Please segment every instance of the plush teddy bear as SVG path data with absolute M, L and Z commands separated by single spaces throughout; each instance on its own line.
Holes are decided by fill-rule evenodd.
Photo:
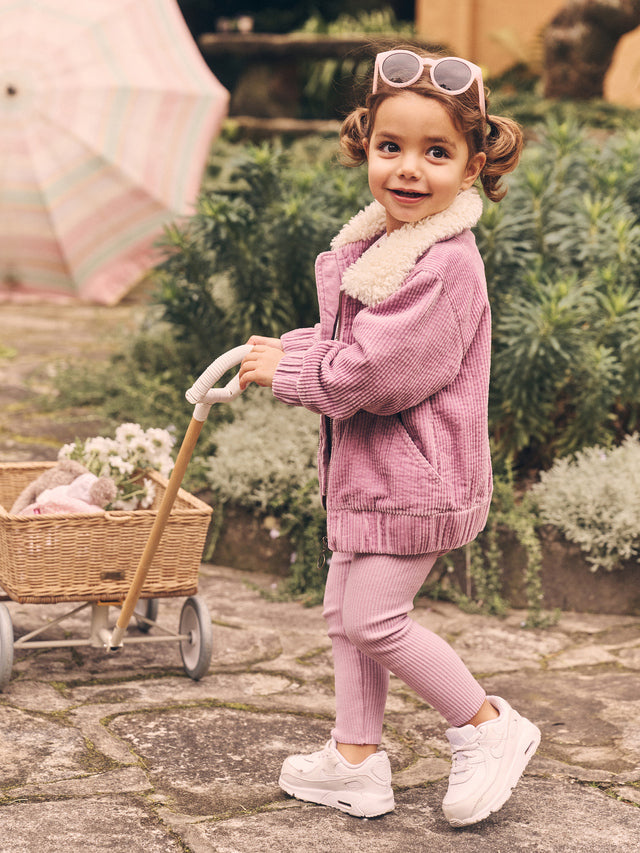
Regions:
M 15 501 L 11 509 L 11 514 L 31 515 L 56 512 L 101 512 L 116 496 L 116 485 L 110 477 L 97 477 L 89 472 L 83 465 L 73 460 L 61 458 L 55 466 L 47 470 L 25 488 Z

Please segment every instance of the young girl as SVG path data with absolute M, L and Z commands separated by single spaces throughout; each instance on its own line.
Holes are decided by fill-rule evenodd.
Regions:
M 323 607 L 334 654 L 336 719 L 330 742 L 321 751 L 285 760 L 279 784 L 290 795 L 360 816 L 376 816 L 395 808 L 387 753 L 379 750 L 390 671 L 446 718 L 453 765 L 442 809 L 453 827 L 476 823 L 503 806 L 540 742 L 540 731 L 500 697 L 487 696 L 449 644 L 408 617 L 413 601 L 438 556 L 471 541 L 486 523 L 492 489 L 487 420 L 490 349 L 490 312 L 482 262 L 471 230 L 482 213 L 482 201 L 474 185 L 478 178 L 489 200 L 502 199 L 501 176 L 515 168 L 523 145 L 519 127 L 508 119 L 488 115 L 480 69 L 462 58 L 421 57 L 405 49 L 378 54 L 368 103 L 347 116 L 340 133 L 341 148 L 355 165 L 366 162 L 373 202 L 350 220 L 315 264 L 321 322 L 314 328 L 294 330 L 277 339 L 251 337 L 253 348 L 240 367 L 240 384 L 270 386 L 277 399 L 322 414 L 319 456 L 320 483 L 327 510 L 328 540 L 332 555 Z

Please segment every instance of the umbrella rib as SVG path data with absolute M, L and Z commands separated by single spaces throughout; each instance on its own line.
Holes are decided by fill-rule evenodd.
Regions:
M 50 224 L 52 233 L 56 236 L 56 244 L 59 250 L 65 270 L 71 280 L 75 280 L 69 257 L 65 251 L 64 244 L 58 229 L 49 204 L 45 188 L 38 179 L 37 191 L 42 200 L 42 208 Z M 33 148 L 31 139 L 29 133 L 26 136 L 27 147 L 32 165 L 34 175 L 38 176 L 37 159 L 36 154 Z

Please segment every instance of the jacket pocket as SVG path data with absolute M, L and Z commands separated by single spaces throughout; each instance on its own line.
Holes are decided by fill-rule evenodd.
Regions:
M 416 445 L 407 431 L 399 415 L 381 417 L 359 412 L 349 420 L 335 422 L 329 486 L 332 506 L 360 510 L 375 510 L 383 512 L 400 512 L 423 513 L 436 505 L 446 508 L 450 503 L 444 481 Z
M 424 405 L 417 409 L 408 410 L 399 413 L 398 417 L 410 443 L 420 456 L 421 460 L 430 468 L 435 477 L 442 483 L 440 460 L 438 456 L 433 419 L 428 409 Z

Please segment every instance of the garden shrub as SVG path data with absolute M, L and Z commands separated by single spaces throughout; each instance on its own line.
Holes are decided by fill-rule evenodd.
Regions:
M 490 420 L 498 461 L 515 465 L 519 475 L 549 467 L 555 458 L 593 445 L 612 446 L 640 427 L 640 171 L 640 131 L 632 130 L 597 140 L 573 122 L 554 119 L 527 146 L 521 164 L 509 181 L 509 193 L 499 205 L 488 204 L 475 231 L 486 265 L 494 325 Z M 365 170 L 335 168 L 335 140 L 314 139 L 292 145 L 233 146 L 221 141 L 225 156 L 216 153 L 195 215 L 182 226 L 169 229 L 165 243 L 168 257 L 159 269 L 155 319 L 140 341 L 114 361 L 109 388 L 102 402 L 120 417 L 152 425 L 144 410 L 148 404 L 161 427 L 169 410 L 181 407 L 183 390 L 213 358 L 255 333 L 278 335 L 289 328 L 315 323 L 317 312 L 313 265 L 343 223 L 369 200 Z M 135 396 L 137 362 L 146 393 Z M 155 330 L 162 330 L 163 344 L 154 346 Z M 173 399 L 168 389 L 175 384 L 180 390 Z M 95 403 L 101 391 L 88 396 Z
M 366 176 L 355 170 L 337 169 L 328 157 L 314 159 L 308 144 L 305 160 L 278 144 L 247 147 L 232 165 L 226 186 L 201 194 L 196 213 L 184 226 L 168 228 L 164 244 L 168 257 L 158 270 L 160 286 L 157 298 L 162 318 L 191 355 L 189 367 L 196 374 L 215 356 L 247 340 L 251 334 L 278 336 L 288 329 L 315 324 L 318 312 L 314 272 L 316 254 L 328 248 L 331 239 L 345 221 L 366 202 Z
M 370 84 L 375 52 L 384 49 L 380 44 L 380 39 L 388 35 L 390 47 L 402 43 L 412 43 L 416 36 L 414 23 L 398 21 L 393 9 L 388 6 L 370 11 L 362 10 L 355 14 L 342 13 L 334 21 L 326 22 L 318 12 L 307 20 L 300 31 L 309 34 L 318 34 L 342 37 L 350 35 L 371 35 L 373 44 L 367 54 L 359 50 L 342 57 L 319 60 L 310 59 L 302 66 L 302 76 L 304 83 L 301 110 L 307 116 L 321 118 L 331 115 L 343 117 L 354 105 L 363 102 Z M 378 45 L 374 50 L 373 37 Z
M 234 420 L 218 428 L 215 433 L 216 453 L 200 462 L 209 485 L 220 508 L 229 503 L 246 508 L 264 517 L 270 517 L 272 533 L 287 535 L 293 546 L 290 575 L 281 585 L 288 594 L 305 597 L 307 603 L 317 603 L 322 595 L 326 574 L 317 568 L 318 558 L 326 532 L 325 513 L 320 500 L 316 461 L 319 416 L 303 408 L 289 407 L 277 401 L 266 390 L 250 387 L 234 404 Z
M 289 407 L 276 400 L 269 391 L 251 386 L 233 404 L 233 420 L 216 429 L 216 453 L 209 457 L 206 463 L 208 483 L 218 500 L 224 503 L 231 502 L 265 514 L 274 513 L 286 506 L 291 492 L 305 487 L 312 480 L 317 481 L 316 455 L 318 440 L 318 415 L 299 407 Z
M 544 613 L 543 608 L 543 593 L 541 576 L 542 551 L 537 529 L 538 520 L 529 495 L 520 493 L 511 471 L 498 469 L 494 474 L 494 490 L 489 514 L 485 528 L 473 542 L 444 557 L 444 565 L 446 573 L 454 571 L 453 560 L 455 554 L 463 555 L 465 579 L 462 590 L 448 582 L 443 586 L 444 570 L 435 585 L 426 585 L 429 594 L 450 599 L 465 610 L 499 616 L 505 615 L 510 604 L 504 595 L 504 560 L 503 545 L 506 537 L 512 537 L 521 547 L 524 558 L 522 573 L 528 613 L 522 625 L 528 628 L 545 627 L 557 621 L 557 613 Z
M 640 132 L 633 130 L 599 139 L 570 121 L 551 121 L 526 148 L 520 165 L 510 180 L 508 196 L 497 206 L 488 206 L 477 229 L 479 246 L 485 260 L 494 321 L 494 344 L 490 407 L 491 426 L 499 458 L 510 460 L 526 472 L 547 468 L 555 458 L 595 444 L 613 445 L 640 425 L 640 182 L 637 164 L 640 157 Z
M 580 451 L 573 456 L 556 460 L 551 469 L 541 474 L 539 483 L 532 488 L 531 493 L 537 504 L 541 520 L 556 527 L 567 539 L 581 547 L 594 572 L 600 567 L 609 571 L 621 567 L 622 562 L 638 556 L 640 547 L 640 441 L 635 434 L 626 438 L 617 448 L 605 449 L 597 446 Z
M 133 420 L 144 426 L 173 426 L 179 439 L 184 433 L 193 409 L 184 401 L 184 392 L 211 361 L 225 351 L 246 341 L 251 333 L 276 335 L 300 325 L 312 325 L 317 319 L 314 261 L 343 223 L 368 201 L 366 175 L 362 170 L 335 169 L 336 142 L 319 137 L 290 144 L 236 145 L 223 137 L 214 148 L 196 214 L 181 225 L 168 228 L 163 243 L 167 258 L 155 272 L 156 286 L 153 305 L 142 330 L 124 349 L 89 375 L 82 366 L 59 371 L 57 407 L 91 405 L 115 426 L 123 420 Z M 215 447 L 215 423 L 229 421 L 234 407 L 215 405 L 199 443 L 202 454 Z M 195 491 L 207 484 L 197 464 L 187 470 L 186 484 Z

